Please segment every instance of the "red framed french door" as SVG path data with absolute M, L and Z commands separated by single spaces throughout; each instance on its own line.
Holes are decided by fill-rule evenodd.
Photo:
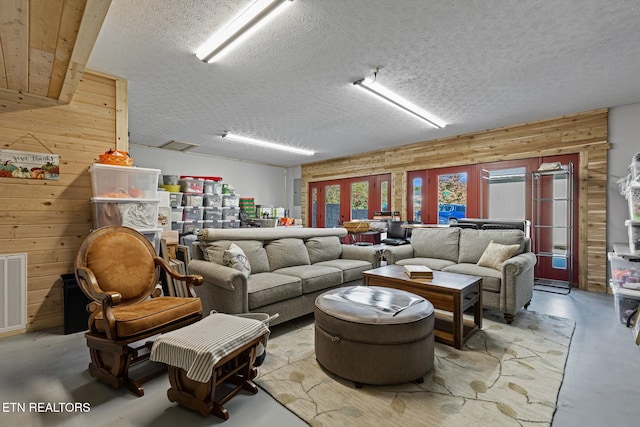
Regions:
M 429 224 L 447 224 L 456 222 L 459 218 L 475 217 L 479 216 L 479 189 L 477 167 L 476 165 L 444 168 L 408 172 L 407 179 L 408 186 L 407 193 L 407 218 L 412 221 L 417 221 Z
M 347 221 L 354 219 L 367 219 L 372 218 L 375 211 L 386 210 L 390 206 L 391 192 L 391 177 L 389 173 L 379 175 L 309 183 L 309 223 L 311 227 L 336 227 Z

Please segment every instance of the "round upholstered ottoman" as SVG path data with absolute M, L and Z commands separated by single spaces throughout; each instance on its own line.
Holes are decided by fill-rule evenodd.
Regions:
M 341 377 L 355 382 L 357 387 L 363 384 L 381 385 L 421 381 L 423 376 L 433 367 L 434 357 L 434 324 L 435 320 L 433 304 L 423 298 L 408 292 L 391 288 L 368 286 L 353 286 L 330 290 L 318 296 L 315 302 L 315 351 L 317 361 L 327 370 Z M 397 307 L 405 306 L 416 299 L 420 301 L 396 312 Z

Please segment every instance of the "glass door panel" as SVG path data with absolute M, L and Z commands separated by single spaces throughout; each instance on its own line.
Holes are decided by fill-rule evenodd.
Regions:
M 318 220 L 317 216 L 318 208 L 318 189 L 317 187 L 313 187 L 312 189 L 311 187 L 311 208 L 310 213 L 311 223 L 311 227 L 315 228 L 318 227 Z
M 479 170 L 476 165 L 427 170 L 428 194 L 428 202 L 423 204 L 422 221 L 431 224 L 451 224 L 462 218 L 478 218 L 479 202 L 478 194 L 479 184 Z
M 522 220 L 526 219 L 528 211 L 527 209 L 529 197 L 527 189 L 527 171 L 525 166 L 513 168 L 499 169 L 489 170 L 483 168 L 482 175 L 484 193 L 481 201 L 485 218 L 495 220 Z
M 389 180 L 385 180 L 380 183 L 380 211 L 388 211 L 390 210 L 389 203 Z
M 325 227 L 330 228 L 341 226 L 340 203 L 340 184 L 334 184 L 325 186 Z
M 438 224 L 448 224 L 457 222 L 457 219 L 466 217 L 467 207 L 467 186 L 468 174 L 464 172 L 457 173 L 437 175 L 437 182 L 438 188 L 437 192 L 438 214 Z
M 421 223 L 424 222 L 423 211 L 423 204 L 426 200 L 426 177 L 427 171 L 423 170 L 421 171 L 414 171 L 408 172 L 407 179 L 407 220 Z
M 359 182 L 352 182 L 350 186 L 350 217 L 352 220 L 359 219 L 369 219 L 369 181 L 361 181 Z

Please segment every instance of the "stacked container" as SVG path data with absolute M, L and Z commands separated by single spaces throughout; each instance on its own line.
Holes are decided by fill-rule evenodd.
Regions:
M 194 233 L 203 228 L 222 228 L 222 208 L 223 204 L 222 191 L 222 184 L 218 182 L 222 178 L 216 177 L 193 177 L 181 176 L 178 181 L 180 188 L 180 193 L 171 193 L 173 210 L 172 213 L 172 229 L 179 231 L 180 234 L 187 234 Z
M 626 325 L 628 320 L 631 324 L 630 316 L 640 307 L 640 152 L 634 156 L 633 161 L 629 168 L 631 172 L 628 176 L 622 193 L 627 199 L 629 206 L 629 219 L 624 222 L 628 230 L 628 245 L 624 244 L 614 243 L 614 252 L 610 252 L 608 255 L 611 272 L 610 286 L 614 295 L 615 310 L 621 322 Z M 636 342 L 640 344 L 640 336 L 636 336 Z
M 153 244 L 157 253 L 159 249 L 162 229 L 158 227 L 158 216 L 160 201 L 157 191 L 160 170 L 144 168 L 98 164 L 94 164 L 89 167 L 92 184 L 93 196 L 90 200 L 93 210 L 93 227 L 98 228 L 113 225 L 119 225 L 131 227 L 145 235 Z
M 250 218 L 256 218 L 256 211 L 254 198 L 240 198 L 239 201 L 239 205 L 240 209 L 246 213 Z

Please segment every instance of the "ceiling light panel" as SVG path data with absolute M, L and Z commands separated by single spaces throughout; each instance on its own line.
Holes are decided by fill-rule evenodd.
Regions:
M 439 129 L 445 127 L 446 123 L 444 121 L 393 92 L 376 82 L 368 78 L 364 78 L 354 82 L 353 85 L 357 86 L 363 89 L 368 93 L 375 96 L 379 99 L 384 101 L 393 106 L 401 110 L 425 121 L 430 125 Z
M 210 63 L 221 58 L 222 55 L 228 52 L 245 40 L 253 33 L 272 19 L 290 4 L 294 1 L 292 0 L 256 0 L 246 9 L 237 16 L 227 25 L 219 31 L 213 34 L 196 52 L 196 56 L 204 62 Z
M 222 138 L 225 140 L 231 140 L 260 147 L 272 149 L 298 154 L 310 156 L 315 154 L 314 151 L 302 149 L 285 145 L 259 140 L 238 135 L 230 133 L 222 134 Z

